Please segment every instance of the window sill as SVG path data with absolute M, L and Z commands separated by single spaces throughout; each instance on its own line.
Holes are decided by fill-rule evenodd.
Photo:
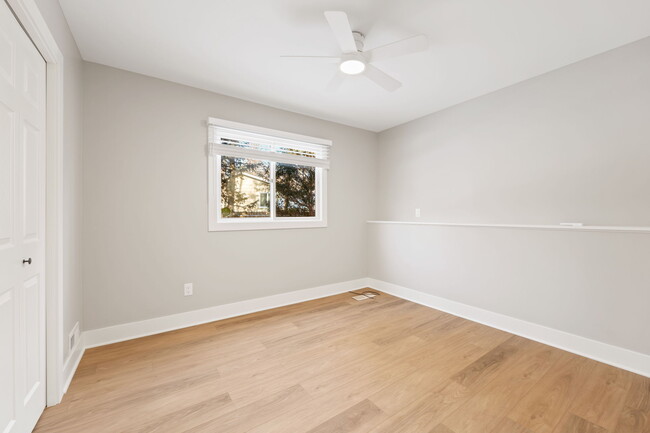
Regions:
M 324 228 L 328 226 L 326 221 L 318 220 L 320 221 L 285 221 L 263 222 L 246 221 L 210 222 L 209 227 L 209 231 L 213 232 L 232 231 L 259 230 L 299 229 L 310 228 Z

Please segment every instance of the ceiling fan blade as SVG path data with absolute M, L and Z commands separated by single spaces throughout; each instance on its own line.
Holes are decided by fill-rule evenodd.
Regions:
M 353 53 L 357 52 L 357 48 L 349 21 L 346 13 L 341 11 L 326 11 L 324 14 L 332 30 L 343 53 Z
M 342 60 L 341 59 L 340 57 L 330 56 L 295 56 L 283 55 L 279 57 L 281 58 L 290 59 L 303 59 L 308 60 L 323 61 L 327 63 L 338 63 Z
M 379 69 L 371 65 L 366 65 L 364 75 L 372 81 L 389 92 L 393 92 L 402 86 L 402 83 Z
M 334 92 L 338 90 L 345 79 L 346 77 L 344 74 L 337 72 L 328 84 L 327 89 L 328 92 Z
M 428 38 L 424 35 L 418 35 L 379 47 L 373 49 L 369 51 L 371 60 L 372 61 L 387 59 L 414 53 L 425 51 L 429 48 Z

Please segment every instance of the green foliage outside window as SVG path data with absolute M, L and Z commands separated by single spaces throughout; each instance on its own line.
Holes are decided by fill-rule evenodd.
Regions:
M 270 217 L 270 196 L 272 176 L 271 170 L 275 167 L 275 207 L 276 217 L 316 217 L 316 169 L 311 167 L 280 163 L 273 164 L 267 161 L 221 156 L 221 218 L 257 218 Z

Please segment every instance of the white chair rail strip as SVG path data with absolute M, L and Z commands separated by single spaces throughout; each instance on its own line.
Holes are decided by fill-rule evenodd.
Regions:
M 516 229 L 541 230 L 550 230 L 588 232 L 612 232 L 635 233 L 643 233 L 650 234 L 650 227 L 638 226 L 591 226 L 587 225 L 579 226 L 555 225 L 535 225 L 513 224 L 497 224 L 475 223 L 430 222 L 422 221 L 384 221 L 372 220 L 366 222 L 370 224 L 403 225 L 438 226 L 459 227 L 493 228 Z

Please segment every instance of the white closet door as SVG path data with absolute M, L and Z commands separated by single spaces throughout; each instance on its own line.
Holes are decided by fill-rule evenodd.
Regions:
M 0 433 L 24 433 L 32 430 L 45 406 L 45 298 L 44 273 L 45 183 L 46 63 L 23 30 L 4 1 L 0 1 Z

